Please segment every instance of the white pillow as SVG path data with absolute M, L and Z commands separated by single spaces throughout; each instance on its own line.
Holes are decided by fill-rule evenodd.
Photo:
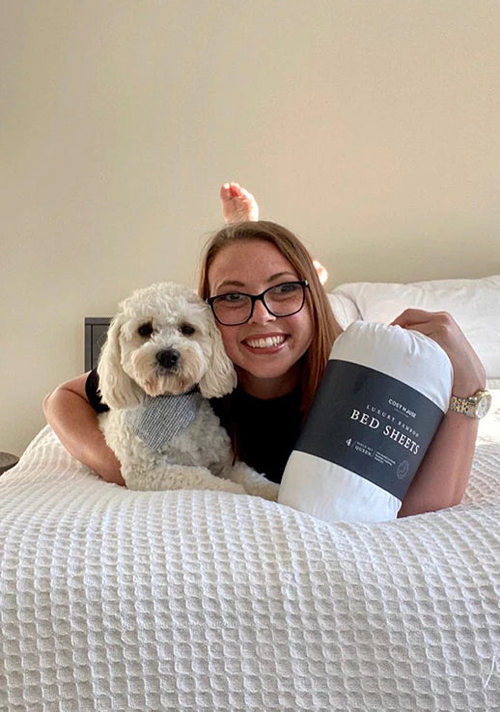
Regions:
M 407 308 L 417 308 L 429 311 L 446 311 L 451 313 L 480 357 L 485 367 L 490 387 L 500 387 L 500 274 L 489 277 L 474 279 L 455 279 L 426 281 L 406 284 L 390 283 L 354 283 L 339 285 L 330 296 L 333 310 L 340 324 L 343 328 L 353 321 L 360 318 L 365 321 L 389 323 Z
M 344 293 L 336 291 L 328 295 L 333 312 L 338 323 L 344 329 L 354 321 L 363 320 L 363 318 L 355 302 L 351 297 Z M 343 285 L 347 287 L 352 285 Z

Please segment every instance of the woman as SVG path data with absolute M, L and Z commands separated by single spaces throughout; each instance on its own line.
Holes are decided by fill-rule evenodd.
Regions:
M 231 224 L 217 233 L 208 245 L 202 264 L 199 286 L 199 294 L 210 303 L 227 351 L 238 373 L 238 388 L 227 398 L 211 403 L 231 436 L 236 454 L 258 471 L 263 472 L 273 481 L 280 482 L 285 465 L 309 409 L 327 361 L 334 338 L 341 332 L 310 256 L 298 239 L 286 229 L 272 222 L 246 222 Z
M 200 295 L 208 299 L 218 323 L 226 350 L 238 371 L 239 385 L 235 392 L 220 402 L 213 402 L 214 408 L 229 431 L 238 455 L 256 469 L 279 483 L 287 459 L 308 410 L 327 360 L 332 342 L 340 330 L 332 315 L 313 262 L 304 247 L 294 235 L 274 223 L 258 222 L 258 209 L 253 196 L 236 184 L 226 184 L 220 189 L 224 216 L 229 226 L 218 232 L 208 246 L 201 270 Z M 468 482 L 477 432 L 477 421 L 456 412 L 448 411 L 405 497 L 399 517 L 448 507 L 460 502 Z M 44 410 L 49 423 L 70 452 L 108 481 L 124 484 L 117 459 L 107 447 L 97 424 L 96 409 L 100 408 L 95 375 L 85 374 L 61 386 L 44 400 Z M 486 385 L 484 368 L 455 321 L 449 314 L 407 310 L 393 322 L 404 328 L 414 329 L 434 339 L 448 353 L 454 369 L 453 394 L 460 397 L 468 397 Z M 291 291 L 296 301 L 288 301 Z

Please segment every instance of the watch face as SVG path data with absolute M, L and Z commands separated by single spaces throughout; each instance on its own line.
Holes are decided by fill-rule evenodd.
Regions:
M 476 406 L 476 418 L 483 418 L 488 412 L 491 406 L 492 398 L 490 393 L 486 393 L 481 396 Z

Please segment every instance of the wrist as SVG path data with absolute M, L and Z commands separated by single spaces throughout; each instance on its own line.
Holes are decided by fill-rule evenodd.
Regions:
M 452 388 L 452 395 L 462 398 L 466 398 L 472 396 L 479 391 L 486 389 L 486 374 L 483 368 L 481 372 L 470 373 L 461 377 L 455 377 Z
M 477 381 L 473 383 L 467 384 L 461 384 L 453 385 L 452 390 L 452 395 L 461 398 L 467 398 L 472 396 L 479 391 L 486 389 L 486 380 L 482 381 Z

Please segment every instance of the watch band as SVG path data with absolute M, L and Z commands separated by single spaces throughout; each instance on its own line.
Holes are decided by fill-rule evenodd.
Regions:
M 481 389 L 474 394 L 468 397 L 461 397 L 452 395 L 450 401 L 449 410 L 459 413 L 461 413 L 471 418 L 478 419 L 484 417 L 487 413 L 491 404 L 491 395 L 487 390 Z
M 476 404 L 471 402 L 469 397 L 459 397 L 452 395 L 451 398 L 449 408 L 451 410 L 458 413 L 463 413 L 469 416 L 470 407 Z

